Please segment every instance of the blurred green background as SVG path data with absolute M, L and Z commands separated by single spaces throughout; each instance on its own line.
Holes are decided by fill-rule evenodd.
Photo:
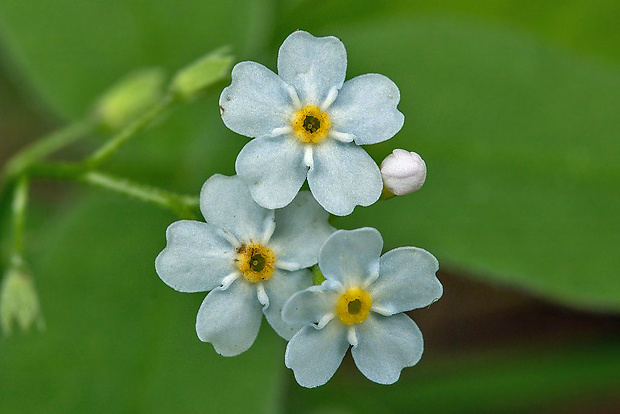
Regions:
M 419 152 L 428 164 L 428 181 L 419 193 L 359 209 L 334 224 L 345 229 L 371 225 L 382 232 L 388 249 L 403 245 L 421 246 L 438 256 L 446 295 L 433 306 L 410 313 L 425 335 L 426 351 L 419 365 L 405 370 L 397 385 L 386 387 L 370 383 L 355 368 L 349 355 L 329 385 L 313 390 L 300 389 L 283 363 L 284 343 L 264 326 L 252 349 L 237 358 L 218 357 L 209 344 L 200 343 L 194 331 L 195 314 L 205 294 L 181 295 L 165 286 L 154 273 L 154 258 L 165 245 L 164 230 L 176 217 L 168 212 L 112 194 L 67 184 L 41 180 L 33 189 L 27 232 L 28 259 L 39 291 L 46 324 L 45 332 L 18 333 L 0 340 L 0 413 L 136 412 L 325 413 L 489 412 L 620 413 L 620 147 L 620 3 L 612 0 L 488 1 L 297 0 L 289 1 L 57 0 L 53 1 L 3 0 L 0 4 L 0 163 L 38 137 L 84 115 L 98 96 L 113 82 L 139 67 L 162 66 L 171 74 L 212 49 L 231 44 L 237 60 L 256 60 L 275 70 L 277 47 L 295 29 L 342 38 L 349 54 L 348 78 L 373 71 L 387 75 L 400 87 L 405 126 L 393 140 L 366 148 L 379 163 L 395 147 Z M 235 156 L 248 140 L 227 130 L 219 119 L 218 90 L 204 99 L 179 108 L 128 145 L 109 165 L 109 171 L 177 191 L 196 195 L 203 181 L 214 173 L 233 174 Z M 95 136 L 62 153 L 63 159 L 78 159 L 101 144 L 103 136 Z

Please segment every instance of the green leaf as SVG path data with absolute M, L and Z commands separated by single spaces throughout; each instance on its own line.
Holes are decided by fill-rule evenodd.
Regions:
M 482 26 L 451 19 L 400 19 L 379 21 L 362 27 L 354 25 L 339 31 L 348 49 L 351 64 L 349 75 L 377 71 L 388 75 L 401 89 L 401 110 L 405 115 L 405 126 L 396 138 L 368 149 L 379 160 L 395 147 L 419 152 L 428 164 L 427 184 L 417 194 L 388 200 L 335 223 L 353 227 L 372 224 L 382 230 L 388 247 L 411 245 L 425 247 L 438 256 L 443 266 L 462 269 L 473 275 L 507 283 L 571 305 L 620 312 L 620 279 L 614 276 L 619 267 L 620 223 L 618 219 L 620 170 L 617 161 L 620 150 L 620 125 L 615 108 L 620 107 L 620 72 L 617 68 L 591 63 L 556 50 L 510 30 Z
M 620 3 L 615 0 L 550 0 L 542 2 L 524 2 L 520 0 L 496 0 L 474 1 L 450 0 L 433 1 L 425 0 L 333 0 L 321 3 L 311 0 L 299 0 L 280 3 L 280 18 L 276 27 L 276 35 L 282 39 L 292 31 L 301 28 L 305 30 L 316 31 L 323 35 L 336 33 L 342 25 L 354 22 L 371 23 L 378 18 L 409 16 L 449 15 L 505 27 L 512 27 L 524 33 L 534 35 L 545 42 L 558 44 L 585 54 L 602 57 L 608 60 L 618 62 L 620 58 L 620 33 L 617 16 L 620 15 Z
M 617 374 L 620 369 L 620 342 L 614 340 L 607 342 L 579 343 L 551 349 L 509 350 L 502 352 L 482 352 L 424 361 L 418 366 L 406 369 L 397 384 L 388 387 L 372 383 L 363 377 L 354 366 L 343 367 L 327 385 L 315 390 L 303 389 L 292 382 L 287 393 L 287 411 L 303 414 L 331 412 L 344 414 L 365 412 L 398 413 L 411 412 L 444 413 L 564 412 L 575 405 L 616 397 L 620 379 Z
M 396 146 L 419 152 L 426 161 L 429 169 L 427 184 L 419 193 L 356 211 L 353 216 L 336 222 L 349 227 L 374 225 L 383 232 L 387 247 L 416 244 L 437 254 L 442 265 L 458 268 L 478 276 L 516 286 L 566 304 L 608 311 L 620 311 L 620 282 L 615 274 L 620 265 L 615 246 L 620 245 L 618 169 L 620 127 L 615 109 L 620 107 L 620 72 L 617 68 L 566 53 L 531 35 L 468 18 L 418 17 L 417 9 L 402 2 L 362 2 L 357 9 L 349 2 L 317 4 L 306 10 L 307 2 L 282 3 L 274 28 L 269 27 L 271 6 L 212 4 L 145 3 L 135 0 L 109 7 L 100 0 L 83 5 L 63 0 L 48 8 L 11 0 L 0 4 L 8 45 L 39 87 L 66 112 L 78 113 L 96 92 L 132 68 L 154 64 L 176 69 L 222 43 L 245 44 L 256 55 L 268 44 L 273 51 L 259 61 L 274 68 L 277 47 L 292 28 L 304 27 L 318 35 L 333 34 L 343 38 L 349 53 L 349 78 L 367 72 L 385 73 L 400 86 L 406 127 L 392 140 L 367 149 L 379 161 Z M 113 168 L 144 182 L 155 182 L 182 192 L 197 194 L 201 183 L 212 173 L 234 174 L 234 157 L 248 140 L 226 131 L 219 118 L 216 95 L 192 107 L 180 109 L 162 127 L 131 143 Z M 483 7 L 441 6 L 490 18 L 496 22 L 518 20 L 517 2 L 498 1 Z M 573 2 L 569 11 L 586 10 L 583 27 L 549 29 L 555 39 L 573 39 L 568 33 L 581 33 L 597 13 L 584 2 Z M 553 2 L 537 15 L 529 13 L 524 22 L 540 34 L 546 17 L 559 12 L 559 2 Z M 336 10 L 337 5 L 351 5 L 351 13 Z M 382 16 L 397 14 L 399 18 L 368 18 L 376 13 Z M 600 41 L 602 31 L 587 39 Z M 337 20 L 346 14 L 346 26 Z M 183 25 L 169 19 L 176 15 Z M 611 11 L 615 4 L 605 2 Z
M 156 66 L 172 74 L 189 65 L 201 56 L 224 45 L 231 45 L 232 53 L 242 58 L 261 53 L 269 39 L 274 11 L 270 0 L 243 0 L 236 2 L 192 2 L 131 0 L 119 2 L 96 0 L 81 4 L 71 0 L 60 0 L 52 6 L 38 2 L 10 0 L 0 2 L 0 38 L 15 69 L 17 80 L 29 87 L 54 111 L 70 118 L 85 115 L 95 99 L 120 79 L 138 68 Z M 217 102 L 219 91 L 213 91 L 212 95 L 191 105 L 182 105 L 169 117 L 159 121 L 126 146 L 111 162 L 110 167 L 114 173 L 179 191 L 198 195 L 201 185 L 209 175 L 216 173 L 234 174 L 234 158 L 247 140 L 225 129 L 221 121 Z M 229 64 L 226 56 L 212 64 Z
M 387 247 L 414 245 L 424 247 L 437 255 L 443 267 L 459 268 L 475 276 L 510 284 L 563 303 L 607 311 L 620 311 L 620 279 L 615 276 L 620 265 L 619 183 L 620 179 L 620 121 L 616 109 L 620 107 L 620 72 L 617 67 L 585 61 L 507 29 L 439 18 L 399 18 L 343 28 L 337 32 L 347 45 L 350 62 L 349 76 L 376 71 L 391 77 L 401 89 L 401 110 L 406 116 L 404 128 L 393 140 L 368 148 L 378 161 L 396 147 L 419 152 L 429 166 L 426 184 L 417 194 L 388 200 L 370 208 L 363 209 L 335 224 L 351 227 L 375 225 L 383 232 Z
M 67 116 L 81 115 L 86 107 L 113 82 L 139 67 L 164 66 L 170 74 L 208 51 L 229 43 L 238 55 L 259 55 L 274 37 L 273 47 L 292 31 L 300 28 L 327 34 L 336 33 L 343 23 L 366 21 L 376 17 L 446 13 L 477 17 L 483 20 L 516 27 L 579 50 L 619 60 L 620 54 L 617 45 L 620 39 L 616 16 L 620 13 L 620 5 L 617 1 L 555 0 L 526 4 L 517 0 L 492 0 L 481 2 L 410 0 L 337 0 L 326 2 L 303 0 L 279 2 L 277 8 L 272 0 L 225 2 L 208 1 L 192 2 L 133 0 L 112 2 L 101 0 L 78 2 L 70 0 L 56 0 L 53 5 L 38 1 L 7 0 L 0 2 L 0 30 L 4 46 L 23 74 L 19 75 L 56 110 Z
M 19 413 L 116 412 L 146 412 L 151 413 L 190 412 L 271 413 L 276 412 L 281 395 L 278 391 L 283 360 L 284 341 L 271 332 L 266 322 L 253 348 L 237 358 L 225 358 L 216 354 L 212 346 L 199 340 L 195 331 L 195 318 L 205 293 L 187 294 L 176 292 L 161 282 L 154 270 L 154 258 L 165 245 L 165 228 L 172 220 L 169 214 L 144 204 L 128 202 L 121 197 L 98 194 L 59 217 L 47 210 L 41 227 L 31 239 L 32 275 L 36 279 L 46 323 L 45 332 L 15 335 L 0 341 L 0 397 L 3 412 Z
M 235 53 L 244 50 L 243 46 L 248 42 L 256 44 L 265 28 L 253 20 L 265 19 L 263 10 L 268 12 L 270 1 L 243 0 L 234 2 L 216 1 L 184 2 L 165 0 L 154 2 L 146 0 L 132 0 L 112 2 L 101 0 L 78 2 L 71 0 L 60 0 L 49 3 L 32 1 L 9 0 L 0 2 L 0 32 L 9 51 L 28 81 L 52 108 L 69 117 L 83 115 L 87 106 L 114 82 L 137 68 L 162 65 L 168 73 L 172 73 L 210 51 L 224 45 L 232 45 Z

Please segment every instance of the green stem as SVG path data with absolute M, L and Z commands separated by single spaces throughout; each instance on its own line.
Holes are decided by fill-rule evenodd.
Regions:
M 195 197 L 181 195 L 158 188 L 138 183 L 122 178 L 95 171 L 90 171 L 80 177 L 80 181 L 98 187 L 121 193 L 139 200 L 154 204 L 174 212 L 181 218 L 186 219 L 196 219 L 195 211 L 199 208 L 199 200 Z
M 155 119 L 170 108 L 176 101 L 173 95 L 169 93 L 164 96 L 161 100 L 141 116 L 120 131 L 91 155 L 85 162 L 91 167 L 96 167 L 100 165 L 111 156 L 134 136 L 145 128 Z
M 62 148 L 92 133 L 96 127 L 96 123 L 91 117 L 84 120 L 78 121 L 47 136 L 35 142 L 20 152 L 9 161 L 5 169 L 5 176 L 6 180 L 15 179 L 20 175 L 31 165 L 41 160 Z
M 57 179 L 66 179 L 83 183 L 118 193 L 159 206 L 176 214 L 183 219 L 194 219 L 198 217 L 199 202 L 198 198 L 179 194 L 155 187 L 132 181 L 124 178 L 111 175 L 100 171 L 92 170 L 81 164 L 71 164 L 49 163 L 35 165 L 29 172 L 34 176 Z
M 95 129 L 97 125 L 96 121 L 91 118 L 86 118 L 54 132 L 31 144 L 11 158 L 2 172 L 0 172 L 0 215 L 4 214 L 9 207 L 9 202 L 16 180 L 33 164 L 41 160 L 68 145 L 91 134 Z
M 21 262 L 24 254 L 24 235 L 28 197 L 29 183 L 27 176 L 22 176 L 17 182 L 14 188 L 12 204 L 12 221 L 13 245 L 12 260 Z

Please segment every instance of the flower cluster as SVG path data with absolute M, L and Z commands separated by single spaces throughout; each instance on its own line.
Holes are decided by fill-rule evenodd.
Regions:
M 419 328 L 404 312 L 427 306 L 442 296 L 442 286 L 436 276 L 438 262 L 430 253 L 415 247 L 396 248 L 382 255 L 383 240 L 377 229 L 337 230 L 328 223 L 330 215 L 349 215 L 357 205 L 370 206 L 383 195 L 402 195 L 418 190 L 424 182 L 427 167 L 417 154 L 397 149 L 379 167 L 361 146 L 388 140 L 401 129 L 405 117 L 396 109 L 401 95 L 395 83 L 379 73 L 362 75 L 345 82 L 347 61 L 344 45 L 335 37 L 317 38 L 306 32 L 296 31 L 283 42 L 278 55 L 278 75 L 256 62 L 240 62 L 232 70 L 232 83 L 221 93 L 220 108 L 223 121 L 232 131 L 253 138 L 239 153 L 235 165 L 237 176 L 214 175 L 205 182 L 200 195 L 200 208 L 206 222 L 184 220 L 171 224 L 166 232 L 167 246 L 156 259 L 156 272 L 167 285 L 181 292 L 209 292 L 198 311 L 196 330 L 200 340 L 211 343 L 219 354 L 230 357 L 244 352 L 254 343 L 264 314 L 269 325 L 288 342 L 284 360 L 301 386 L 314 387 L 324 384 L 333 376 L 349 347 L 356 365 L 368 379 L 385 385 L 397 381 L 403 368 L 416 364 L 422 355 L 423 341 Z M 299 191 L 307 179 L 310 191 Z M 313 281 L 311 269 L 323 276 Z

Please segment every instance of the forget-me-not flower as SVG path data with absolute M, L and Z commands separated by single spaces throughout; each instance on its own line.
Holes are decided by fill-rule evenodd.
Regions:
M 379 143 L 392 137 L 401 129 L 405 117 L 396 109 L 400 96 L 399 89 L 391 80 L 381 74 L 365 74 L 344 82 L 348 60 L 343 42 L 333 36 L 317 38 L 304 31 L 296 31 L 285 40 L 279 50 L 277 75 L 257 62 L 241 62 L 232 69 L 232 84 L 223 90 L 220 99 L 220 107 L 223 121 L 231 130 L 254 139 L 244 146 L 236 161 L 236 173 L 249 185 L 252 196 L 260 206 L 272 209 L 285 206 L 292 201 L 306 179 L 313 195 L 322 207 L 334 215 L 349 215 L 356 205 L 368 206 L 377 201 L 382 191 L 382 181 L 379 167 L 360 145 Z
M 299 329 L 300 324 L 283 322 L 280 310 L 291 295 L 313 284 L 311 273 L 306 268 L 317 263 L 319 248 L 334 230 L 327 222 L 328 214 L 318 205 L 309 192 L 300 192 L 292 203 L 285 208 L 276 211 L 263 208 L 254 202 L 245 183 L 236 176 L 214 175 L 205 182 L 200 195 L 200 209 L 207 222 L 183 220 L 171 224 L 166 231 L 167 246 L 156 259 L 156 272 L 166 284 L 181 292 L 195 292 L 210 291 L 204 300 L 197 315 L 196 328 L 199 339 L 212 343 L 218 353 L 225 356 L 236 356 L 248 349 L 256 338 L 263 315 L 278 334 L 288 340 Z
M 435 274 L 438 269 L 438 261 L 427 251 L 413 247 L 403 247 L 394 249 L 381 256 L 383 241 L 378 231 L 372 228 L 363 228 L 351 231 L 340 230 L 332 234 L 321 249 L 319 256 L 319 266 L 326 280 L 319 286 L 312 286 L 292 296 L 283 308 L 283 320 L 293 323 L 305 323 L 304 327 L 292 337 L 286 349 L 285 360 L 286 366 L 292 369 L 299 384 L 306 387 L 315 387 L 325 384 L 335 373 L 350 345 L 355 363 L 361 372 L 372 381 L 383 384 L 390 384 L 397 381 L 403 368 L 415 365 L 420 359 L 423 349 L 423 339 L 419 328 L 404 312 L 429 305 L 442 296 L 443 289 Z

